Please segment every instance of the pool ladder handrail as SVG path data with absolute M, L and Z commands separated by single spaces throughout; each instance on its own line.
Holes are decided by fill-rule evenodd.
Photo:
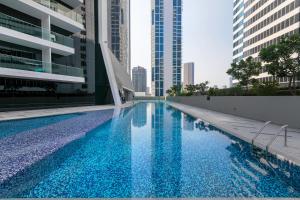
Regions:
M 253 146 L 255 141 L 258 136 L 262 134 L 262 132 L 268 125 L 272 123 L 271 121 L 269 121 L 265 122 L 265 123 L 258 132 L 255 136 L 254 138 L 253 136 L 252 142 L 252 146 Z
M 266 151 L 269 152 L 269 149 L 270 147 L 277 138 L 279 135 L 280 137 L 280 135 L 283 130 L 285 131 L 284 138 L 284 146 L 287 147 L 287 133 L 288 125 L 285 125 L 281 127 L 280 128 L 277 134 L 275 135 L 274 136 L 266 146 Z

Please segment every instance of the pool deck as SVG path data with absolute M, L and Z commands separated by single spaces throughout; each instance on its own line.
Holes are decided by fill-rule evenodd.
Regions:
M 216 127 L 237 137 L 247 142 L 251 143 L 252 139 L 256 135 L 258 131 L 264 124 L 263 122 L 222 113 L 204 109 L 167 101 L 169 105 L 181 111 L 201 120 L 205 121 Z M 279 136 L 270 147 L 269 152 L 275 155 L 280 159 L 284 159 L 294 163 L 300 167 L 300 129 L 296 129 L 288 128 L 288 138 L 287 147 L 284 146 L 284 132 Z M 270 124 L 264 129 L 262 134 L 256 139 L 254 145 L 262 149 L 265 149 L 270 140 L 277 134 L 281 126 L 274 124 Z
M 0 159 L 0 184 L 5 181 L 14 176 L 18 173 L 22 173 L 23 170 L 46 157 L 66 145 L 85 136 L 90 131 L 111 119 L 116 115 L 121 108 L 131 106 L 133 103 L 128 103 L 119 108 L 111 105 L 107 106 L 98 106 L 78 107 L 68 108 L 48 109 L 24 111 L 4 112 L 0 113 L 1 119 L 2 121 L 11 120 L 16 120 L 57 115 L 77 113 L 83 113 L 85 114 L 41 127 L 20 132 L 20 133 L 0 139 L 0 150 L 1 154 Z
M 117 107 L 113 105 L 100 105 L 98 106 L 93 106 L 73 107 L 60 108 L 42 109 L 30 110 L 20 111 L 16 111 L 0 112 L 0 121 L 13 120 L 24 119 L 29 118 L 42 117 L 58 115 L 68 114 L 84 112 L 97 111 L 105 110 L 114 109 Z M 129 102 L 121 106 L 121 108 L 131 106 L 133 102 Z

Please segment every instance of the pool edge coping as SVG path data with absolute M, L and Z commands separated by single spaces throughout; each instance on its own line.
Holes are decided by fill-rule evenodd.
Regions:
M 47 117 L 56 116 L 57 116 L 80 113 L 97 111 L 108 110 L 112 110 L 120 108 L 120 109 L 133 106 L 133 102 L 129 102 L 119 107 L 111 104 L 105 105 L 86 106 L 78 107 L 72 107 L 58 108 L 42 109 L 32 110 L 16 111 L 0 112 L 0 122 L 12 121 L 17 120 L 30 119 Z M 3 117 L 1 115 L 9 114 L 10 115 L 15 114 L 13 113 L 17 114 L 15 116 Z M 46 112 L 44 113 L 42 115 L 42 112 Z M 19 114 L 22 113 L 24 114 Z

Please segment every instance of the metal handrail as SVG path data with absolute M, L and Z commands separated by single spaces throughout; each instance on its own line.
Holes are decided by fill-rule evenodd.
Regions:
M 274 136 L 271 140 L 267 145 L 266 147 L 266 151 L 268 152 L 270 147 L 276 139 L 281 133 L 284 129 L 285 133 L 285 136 L 284 134 L 285 139 L 284 141 L 284 145 L 287 146 L 287 131 L 288 125 L 285 125 L 281 127 L 276 135 L 274 135 Z
M 254 143 L 257 137 L 262 134 L 262 132 L 265 128 L 265 127 L 271 123 L 271 121 L 269 121 L 265 122 L 265 123 L 258 132 L 252 140 L 252 145 L 254 145 Z

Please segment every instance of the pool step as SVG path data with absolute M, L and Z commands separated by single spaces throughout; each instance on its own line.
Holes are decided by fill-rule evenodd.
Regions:
M 257 147 L 253 146 L 252 149 L 252 154 L 255 158 L 259 160 L 261 164 L 267 168 L 284 182 L 288 183 L 288 184 L 293 186 L 294 189 L 299 190 L 300 190 L 300 177 L 299 172 L 300 174 L 300 168 L 292 163 L 289 163 L 288 161 L 280 159 L 276 156 L 269 153 Z
M 265 150 L 263 150 L 255 146 L 253 146 L 252 149 L 251 153 L 253 153 L 251 154 L 255 156 L 253 157 L 259 158 L 264 157 L 266 154 Z

